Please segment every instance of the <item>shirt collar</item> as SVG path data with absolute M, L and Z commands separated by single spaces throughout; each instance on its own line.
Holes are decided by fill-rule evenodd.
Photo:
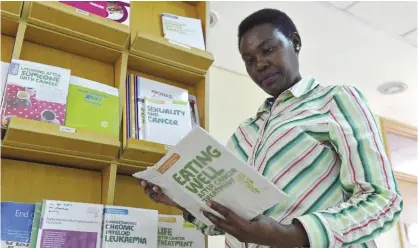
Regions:
M 305 95 L 311 91 L 319 85 L 318 81 L 314 78 L 311 76 L 305 76 L 298 82 L 293 86 L 281 94 L 280 95 L 276 100 L 277 101 L 283 101 L 288 99 L 294 97 L 298 98 Z M 272 105 L 273 105 L 275 101 L 273 97 L 270 97 L 265 100 L 263 104 L 259 108 L 257 112 L 257 117 L 263 112 L 269 110 Z

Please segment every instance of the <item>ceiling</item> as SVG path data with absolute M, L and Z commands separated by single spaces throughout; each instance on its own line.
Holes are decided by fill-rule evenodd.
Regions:
M 364 94 L 368 100 L 370 106 L 376 114 L 408 124 L 416 126 L 418 114 L 409 108 L 416 108 L 418 84 L 417 79 L 417 54 L 416 39 L 417 17 L 417 2 L 295 2 L 210 2 L 210 9 L 218 14 L 219 20 L 214 26 L 209 29 L 207 37 L 207 48 L 215 55 L 215 66 L 246 75 L 245 68 L 237 49 L 237 28 L 241 20 L 258 9 L 265 8 L 277 8 L 287 13 L 293 20 L 297 26 L 302 38 L 302 48 L 300 56 L 301 74 L 306 75 L 313 75 L 324 85 L 343 84 L 358 87 Z M 381 84 L 390 81 L 402 81 L 408 85 L 408 89 L 401 94 L 386 96 L 377 91 L 377 87 Z

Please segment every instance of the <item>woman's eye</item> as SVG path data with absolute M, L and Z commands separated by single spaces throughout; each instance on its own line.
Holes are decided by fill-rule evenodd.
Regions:
M 248 59 L 244 60 L 244 61 L 247 66 L 250 65 L 251 65 L 251 64 L 253 60 L 251 59 Z
M 264 50 L 265 55 L 266 54 L 269 54 L 275 51 L 275 47 L 271 47 L 269 48 Z

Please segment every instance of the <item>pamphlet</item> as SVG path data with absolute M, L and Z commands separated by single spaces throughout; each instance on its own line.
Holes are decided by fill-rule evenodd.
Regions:
M 165 215 L 159 214 L 158 235 L 158 247 L 161 248 L 184 247 L 191 248 L 200 248 L 205 247 L 205 237 L 202 232 L 197 229 L 193 224 L 189 223 L 184 220 L 183 216 L 179 215 Z
M 195 127 L 155 165 L 144 171 L 137 172 L 133 176 L 160 186 L 164 193 L 174 201 L 179 203 L 194 216 L 207 225 L 211 225 L 210 221 L 202 214 L 201 209 L 222 217 L 206 205 L 206 201 L 212 200 L 228 208 L 246 220 L 250 220 L 277 204 L 286 200 L 287 195 L 271 182 L 254 169 L 238 158 L 224 146 L 218 142 L 203 129 L 199 127 Z

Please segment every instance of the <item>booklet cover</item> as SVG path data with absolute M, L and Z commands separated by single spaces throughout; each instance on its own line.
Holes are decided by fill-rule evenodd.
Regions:
M 101 83 L 74 76 L 71 76 L 67 104 L 67 111 L 65 123 L 66 126 L 76 128 L 83 128 L 117 136 L 119 135 L 119 93 L 118 89 Z
M 43 204 L 40 227 L 38 234 L 37 248 L 56 248 L 79 247 L 100 248 L 101 242 L 101 235 L 103 216 L 103 206 L 104 205 L 62 201 L 44 200 Z
M 57 124 L 64 125 L 67 97 L 69 85 L 70 71 L 66 69 L 38 63 L 20 60 L 12 59 L 9 69 L 6 88 L 3 100 L 2 113 L 2 128 L 7 127 L 10 117 L 14 116 Z
M 154 210 L 116 206 L 105 206 L 104 213 L 103 231 L 102 238 L 102 248 L 118 248 L 122 247 L 127 248 L 156 248 L 157 246 L 158 210 Z
M 145 98 L 149 98 L 167 100 L 173 100 L 188 101 L 188 91 L 184 89 L 145 78 L 134 75 L 131 75 L 129 80 L 127 80 L 126 112 L 127 116 L 127 122 L 126 122 L 128 133 L 128 138 L 134 137 L 136 139 L 145 139 L 145 130 L 144 126 L 145 120 L 145 105 L 144 107 Z
M 29 245 L 30 239 L 35 208 L 34 204 L 21 203 L 15 202 L 1 202 L 1 247 L 28 247 Z
M 95 15 L 115 21 L 129 26 L 130 12 L 130 1 L 59 1 L 62 3 L 76 8 L 79 10 L 86 11 L 87 13 L 91 13 Z
M 165 100 L 150 98 L 145 98 L 145 139 L 154 142 L 173 146 L 177 144 L 187 133 L 191 131 L 191 122 L 189 105 L 187 101 L 183 101 L 173 100 L 169 101 Z
M 172 41 L 176 42 L 192 47 L 203 50 L 205 50 L 205 45 L 204 40 L 201 19 L 191 18 L 175 15 L 168 13 L 162 13 L 163 32 L 166 38 Z
M 195 127 L 153 167 L 148 167 L 146 171 L 135 172 L 134 177 L 146 180 L 161 187 L 165 194 L 176 202 L 181 202 L 183 207 L 205 224 L 211 225 L 210 221 L 201 213 L 201 209 L 218 214 L 206 205 L 206 200 L 213 200 L 225 206 L 247 220 L 251 220 L 273 206 L 286 200 L 287 194 L 280 189 L 253 168 L 249 166 L 216 140 L 200 127 Z
M 40 226 L 40 221 L 42 210 L 42 203 L 36 203 L 35 208 L 33 220 L 32 229 L 30 237 L 30 241 L 29 248 L 36 248 L 37 241 L 39 228 Z
M 179 215 L 165 215 L 159 214 L 158 237 L 158 247 L 161 248 L 186 247 L 191 248 L 201 248 L 205 247 L 205 237 L 201 231 L 197 230 L 195 226 L 189 223 L 184 220 L 183 216 Z

